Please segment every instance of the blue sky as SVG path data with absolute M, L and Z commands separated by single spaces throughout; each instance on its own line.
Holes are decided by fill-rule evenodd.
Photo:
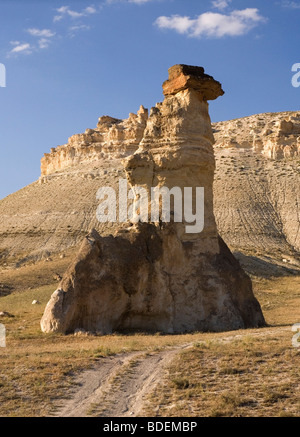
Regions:
M 141 104 L 148 108 L 163 100 L 161 84 L 168 77 L 167 68 L 178 63 L 203 66 L 206 72 L 222 83 L 226 95 L 209 104 L 212 121 L 225 120 L 263 112 L 299 110 L 300 89 L 291 85 L 293 63 L 300 63 L 299 40 L 300 0 L 112 0 L 92 1 L 0 0 L 0 63 L 6 68 L 6 87 L 0 87 L 0 157 L 0 199 L 39 178 L 40 170 L 40 158 L 53 147 L 66 143 L 69 136 L 96 126 L 98 117 L 104 114 L 126 119 L 129 112 L 136 112 Z

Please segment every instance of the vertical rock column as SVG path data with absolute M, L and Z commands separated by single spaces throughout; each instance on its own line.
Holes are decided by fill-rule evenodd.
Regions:
M 131 187 L 141 186 L 147 189 L 149 200 L 151 196 L 150 187 L 179 187 L 184 194 L 184 187 L 193 187 L 193 205 L 196 206 L 196 187 L 203 187 L 205 203 L 204 212 L 204 220 L 205 224 L 203 232 L 189 233 L 185 232 L 186 222 L 176 225 L 178 235 L 182 241 L 191 241 L 198 242 L 203 252 L 215 253 L 219 251 L 218 244 L 218 235 L 213 212 L 213 183 L 215 164 L 213 148 L 214 140 L 208 108 L 207 100 L 213 100 L 224 94 L 221 84 L 205 73 L 203 68 L 183 65 L 175 65 L 169 69 L 169 79 L 163 83 L 163 89 L 165 97 L 163 103 L 159 103 L 151 110 L 143 139 L 138 150 L 128 158 L 125 166 Z
M 207 102 L 223 94 L 220 83 L 204 73 L 203 68 L 177 65 L 169 69 L 169 79 L 163 85 L 165 97 L 164 102 L 156 105 L 151 111 L 142 140 L 137 151 L 125 161 L 127 176 L 133 190 L 137 192 L 140 187 L 145 189 L 150 200 L 151 187 L 180 187 L 183 193 L 185 187 L 193 187 L 195 205 L 195 188 L 204 186 L 204 228 L 202 232 L 187 233 L 185 222 L 149 222 L 135 224 L 127 233 L 119 232 L 115 236 L 101 237 L 94 231 L 85 239 L 77 257 L 66 273 L 58 289 L 53 294 L 45 310 L 41 325 L 43 332 L 57 331 L 65 333 L 80 329 L 105 333 L 127 329 L 172 333 L 195 331 L 218 331 L 263 326 L 265 322 L 260 306 L 253 294 L 251 281 L 218 234 L 213 212 L 213 196 L 212 191 L 215 163 L 212 145 L 214 141 Z

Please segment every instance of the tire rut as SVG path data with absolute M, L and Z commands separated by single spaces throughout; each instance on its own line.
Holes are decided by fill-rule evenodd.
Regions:
M 69 398 L 62 401 L 64 404 L 61 408 L 59 405 L 53 416 L 60 417 L 84 417 L 88 416 L 109 417 L 123 417 L 130 416 L 134 417 L 139 414 L 144 404 L 144 399 L 155 387 L 164 375 L 165 368 L 179 351 L 183 350 L 184 346 L 175 349 L 149 353 L 134 353 L 124 354 L 113 357 L 104 358 L 91 369 L 82 372 L 76 380 L 75 388 L 70 391 Z
M 141 415 L 146 404 L 146 398 L 160 382 L 162 383 L 167 372 L 168 367 L 177 354 L 195 345 L 194 341 L 157 352 L 133 352 L 104 358 L 91 368 L 80 373 L 75 382 L 75 386 L 70 390 L 68 398 L 61 400 L 61 405 L 57 405 L 56 410 L 52 415 L 58 417 L 137 417 Z M 238 334 L 219 336 L 211 341 L 218 342 L 229 342 L 241 339 L 246 336 L 261 337 L 276 335 L 277 332 L 291 329 L 287 327 L 272 327 L 267 329 Z

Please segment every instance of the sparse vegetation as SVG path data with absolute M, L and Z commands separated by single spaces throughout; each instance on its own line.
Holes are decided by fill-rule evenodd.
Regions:
M 298 369 L 300 364 L 300 355 L 298 350 L 292 348 L 290 343 L 291 337 L 290 332 L 277 329 L 274 333 L 275 338 L 261 334 L 247 340 L 243 338 L 237 338 L 227 342 L 220 340 L 205 342 L 205 348 L 194 347 L 184 352 L 177 357 L 170 368 L 164 385 L 159 385 L 148 399 L 149 403 L 145 411 L 146 415 L 169 416 L 207 416 L 214 417 L 225 416 L 229 417 L 264 416 L 299 416 L 300 410 Z
M 48 276 L 37 279 L 38 265 L 11 271 L 7 278 L 10 284 L 14 284 L 14 274 L 26 279 L 26 290 L 16 289 L 6 296 L 0 298 L 0 311 L 11 313 L 15 317 L 2 317 L 0 321 L 7 328 L 7 348 L 0 348 L 0 416 L 45 416 L 53 413 L 55 409 L 68 395 L 70 388 L 74 387 L 76 373 L 89 367 L 105 357 L 113 354 L 132 351 L 143 351 L 147 353 L 161 350 L 167 347 L 191 343 L 195 345 L 177 357 L 170 368 L 168 377 L 150 397 L 145 414 L 173 416 L 194 415 L 222 416 L 251 415 L 300 415 L 298 374 L 300 354 L 299 350 L 291 347 L 291 326 L 300 321 L 300 306 L 299 277 L 290 277 L 267 280 L 254 278 L 254 286 L 256 295 L 261 303 L 265 316 L 270 327 L 258 330 L 237 331 L 230 333 L 198 333 L 174 336 L 137 334 L 103 336 L 66 336 L 55 334 L 46 335 L 41 333 L 39 324 L 42 313 L 51 293 L 56 289 L 57 282 L 36 287 L 37 282 L 48 281 Z M 131 361 L 127 369 L 134 374 L 136 361 Z M 33 299 L 37 299 L 41 305 L 32 305 Z M 42 262 L 43 266 L 52 264 Z M 229 340 L 220 340 L 225 337 Z
M 300 365 L 300 350 L 291 346 L 291 326 L 300 320 L 300 306 L 299 277 L 287 277 L 269 280 L 255 278 L 254 283 L 256 294 L 262 305 L 269 327 L 261 330 L 251 330 L 247 333 L 231 333 L 232 337 L 226 340 L 219 334 L 212 335 L 207 339 L 203 336 L 204 341 L 195 343 L 193 347 L 177 356 L 170 368 L 164 384 L 160 384 L 149 397 L 145 414 L 161 416 L 207 416 L 216 417 L 225 416 L 229 417 L 250 416 L 300 416 L 300 407 L 298 370 Z

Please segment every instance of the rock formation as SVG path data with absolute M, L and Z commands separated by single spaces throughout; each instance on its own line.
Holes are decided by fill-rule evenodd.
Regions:
M 259 304 L 253 295 L 251 282 L 218 234 L 213 213 L 213 195 L 212 188 L 215 163 L 212 145 L 214 141 L 208 110 L 207 100 L 214 99 L 223 94 L 221 84 L 206 74 L 202 68 L 178 65 L 169 69 L 169 80 L 163 84 L 165 100 L 152 108 L 138 150 L 124 160 L 127 178 L 133 190 L 143 186 L 149 193 L 151 187 L 204 187 L 205 198 L 204 219 L 204 230 L 200 233 L 187 233 L 184 221 L 165 223 L 158 221 L 154 223 L 138 223 L 120 231 L 114 236 L 100 236 L 94 229 L 85 239 L 77 257 L 64 276 L 59 288 L 54 292 L 45 310 L 40 326 L 44 332 L 56 331 L 66 333 L 80 329 L 108 334 L 115 330 L 134 329 L 172 333 L 196 330 L 207 331 L 220 331 L 265 325 Z
M 214 123 L 213 128 L 216 143 L 214 147 L 217 166 L 214 183 L 214 209 L 219 232 L 248 271 L 254 274 L 270 276 L 299 271 L 300 261 L 299 253 L 300 247 L 299 198 L 300 174 L 299 169 L 300 111 L 260 114 L 230 121 Z
M 300 112 L 276 113 L 261 114 L 231 121 L 215 123 L 214 128 L 214 132 L 216 140 L 216 147 L 227 148 L 247 148 L 263 155 L 268 158 L 273 159 L 296 158 L 300 156 Z
M 115 158 L 128 156 L 130 154 L 134 153 L 142 139 L 148 116 L 148 112 L 142 105 L 137 113 L 138 114 L 130 113 L 128 119 L 122 120 L 107 116 L 100 117 L 96 129 L 86 129 L 85 133 L 73 135 L 69 139 L 67 144 L 56 148 L 52 148 L 50 153 L 45 153 L 41 161 L 41 181 L 43 181 L 45 176 L 61 170 L 75 166 L 79 163 L 91 162 L 99 158 L 112 155 Z
M 300 136 L 299 129 L 300 111 L 260 114 L 239 119 L 213 123 L 212 127 L 216 143 L 214 147 L 216 166 L 213 189 L 214 213 L 219 233 L 247 271 L 254 274 L 275 275 L 300 272 L 300 229 L 299 225 L 300 209 L 299 187 L 300 183 L 299 158 L 295 153 Z M 95 214 L 98 204 L 96 193 L 100 186 L 109 186 L 118 191 L 119 178 L 126 178 L 122 159 L 130 156 L 137 150 L 144 135 L 148 119 L 148 111 L 141 107 L 137 114 L 130 114 L 128 119 L 120 120 L 106 116 L 100 118 L 100 123 L 94 128 L 70 138 L 69 143 L 52 149 L 41 161 L 42 173 L 39 180 L 0 200 L 0 267 L 5 270 L 47 258 L 51 255 L 76 251 L 87 233 L 94 227 L 102 237 L 116 232 L 120 226 L 116 223 L 99 223 Z M 282 147 L 272 141 L 267 148 L 267 142 L 279 131 L 283 141 L 292 141 L 289 145 Z M 213 83 L 206 77 L 206 84 Z M 291 132 L 290 120 L 294 125 Z M 96 136 L 102 140 L 96 142 Z

